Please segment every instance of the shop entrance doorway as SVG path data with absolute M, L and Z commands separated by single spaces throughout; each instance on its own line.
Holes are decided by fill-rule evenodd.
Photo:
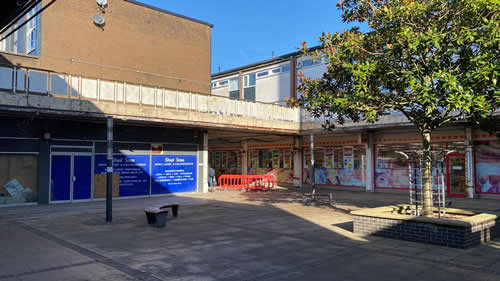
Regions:
M 465 197 L 466 191 L 466 168 L 465 155 L 457 153 L 452 153 L 447 155 L 446 159 L 447 175 L 447 184 L 448 196 L 459 197 Z
M 50 196 L 51 202 L 55 202 L 79 200 L 87 200 L 91 199 L 92 189 L 92 156 L 84 154 L 58 154 L 60 153 L 51 155 L 51 179 L 50 183 L 51 197 Z

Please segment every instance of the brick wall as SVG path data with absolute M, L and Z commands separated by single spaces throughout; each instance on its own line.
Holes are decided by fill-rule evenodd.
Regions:
M 354 232 L 362 234 L 379 236 L 389 238 L 440 245 L 457 248 L 470 248 L 489 241 L 493 238 L 500 236 L 500 222 L 492 220 L 472 227 L 466 227 L 443 225 L 414 221 L 401 220 L 385 218 L 376 218 L 356 215 L 354 218 Z

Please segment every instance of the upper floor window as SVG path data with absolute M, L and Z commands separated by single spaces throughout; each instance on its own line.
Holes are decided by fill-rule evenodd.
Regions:
M 275 68 L 277 69 L 273 69 L 272 72 L 273 73 L 280 73 L 281 72 L 281 68 Z
M 36 5 L 33 9 L 28 12 L 27 16 L 27 20 L 29 20 L 27 24 L 26 35 L 26 52 L 27 54 L 31 54 L 32 52 L 36 51 L 37 45 L 37 20 L 34 16 L 37 12 L 38 11 L 38 7 Z
M 311 59 L 307 59 L 309 60 L 304 60 L 303 63 L 303 67 L 307 67 L 313 65 L 313 60 Z
M 233 78 L 229 80 L 229 85 L 230 89 L 228 90 L 232 91 L 239 90 L 239 78 Z
M 229 95 L 230 97 L 235 99 L 239 99 L 239 78 L 233 78 L 229 80 Z
M 248 87 L 255 86 L 256 82 L 256 77 L 255 73 L 253 73 L 244 76 L 244 87 Z
M 290 66 L 288 65 L 284 65 L 286 66 L 283 66 L 281 71 L 283 72 L 287 72 L 290 71 Z
M 40 43 L 39 35 L 41 26 L 40 27 L 39 15 L 36 15 L 39 11 L 40 4 L 33 8 L 24 16 L 20 18 L 11 26 L 0 35 L 2 42 L 0 45 L 2 51 L 11 52 L 20 54 L 39 55 Z
M 270 73 L 267 71 L 263 71 L 265 72 L 261 72 L 257 74 L 257 77 L 263 77 L 268 75 Z
M 256 75 L 257 74 L 253 73 L 244 76 L 244 99 L 246 100 L 255 101 L 256 99 L 255 93 L 256 93 L 255 89 L 256 83 Z

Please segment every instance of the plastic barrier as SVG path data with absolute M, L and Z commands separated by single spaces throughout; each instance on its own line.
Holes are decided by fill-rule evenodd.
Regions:
M 237 189 L 242 190 L 240 189 L 251 190 L 269 190 L 274 188 L 274 175 L 221 175 L 218 179 L 219 187 L 226 189 Z
M 270 175 L 247 175 L 247 189 L 260 190 L 269 190 L 273 188 L 274 188 L 274 176 Z
M 218 179 L 218 184 L 220 188 L 229 189 L 246 189 L 247 183 L 246 175 L 221 175 Z

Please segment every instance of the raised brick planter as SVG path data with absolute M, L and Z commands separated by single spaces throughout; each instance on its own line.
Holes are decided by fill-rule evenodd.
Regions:
M 493 238 L 500 236 L 500 223 L 496 215 L 488 214 L 475 214 L 461 210 L 453 210 L 461 214 L 470 214 L 466 218 L 455 220 L 411 216 L 402 214 L 395 214 L 394 210 L 398 208 L 394 206 L 360 210 L 351 212 L 354 218 L 354 232 L 356 233 L 410 241 L 427 243 L 457 248 L 470 248 L 489 241 Z M 453 212 L 448 210 L 448 214 Z

